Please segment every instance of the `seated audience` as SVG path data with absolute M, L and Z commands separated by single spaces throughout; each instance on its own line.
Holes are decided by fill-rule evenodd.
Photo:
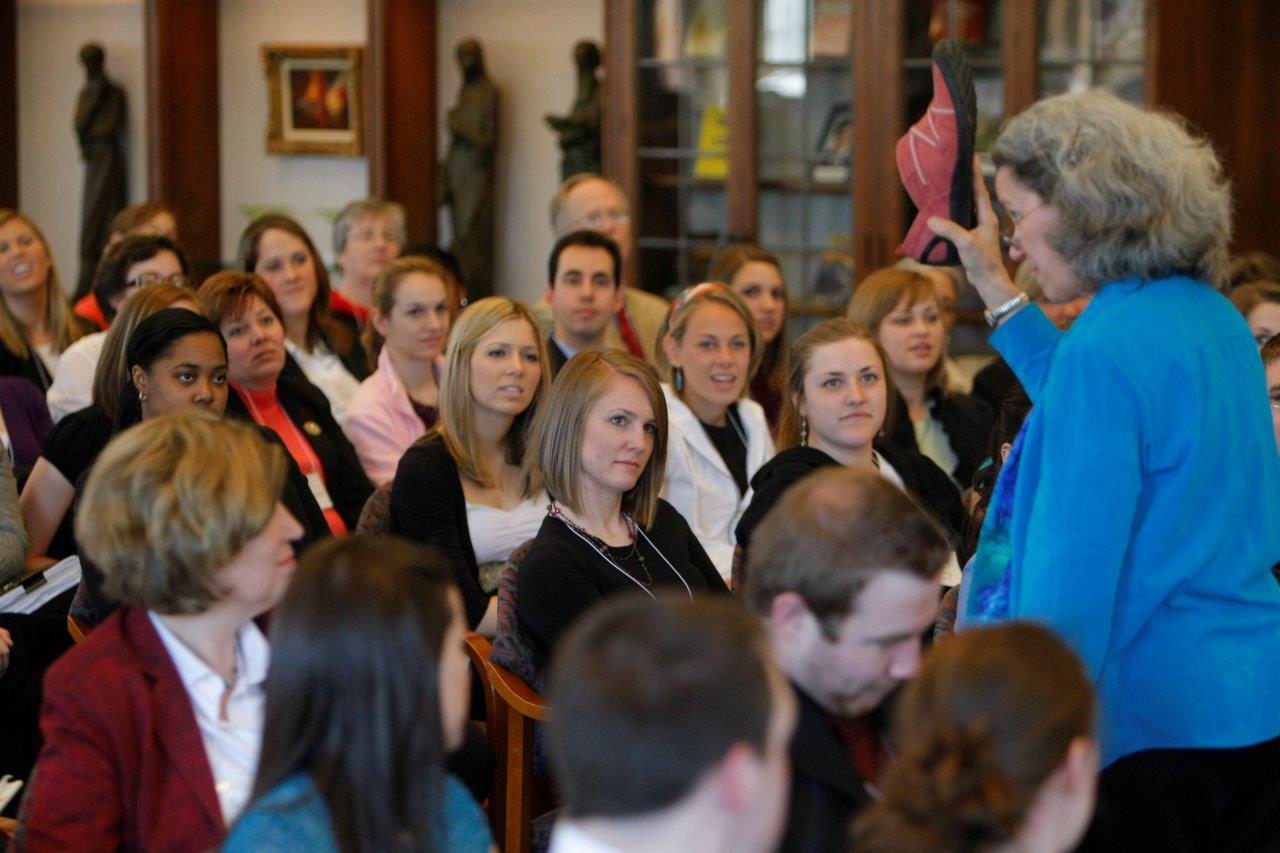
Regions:
M 485 815 L 460 780 L 446 772 L 445 753 L 461 745 L 467 720 L 470 674 L 463 638 L 466 629 L 461 604 L 449 569 L 433 552 L 398 541 L 356 537 L 325 542 L 307 553 L 271 622 L 272 659 L 267 681 L 263 746 L 250 806 L 230 831 L 223 851 L 424 849 L 480 853 L 493 849 Z
M 517 618 L 540 664 L 544 665 L 559 637 L 584 612 L 600 599 L 625 592 L 651 595 L 665 587 L 690 596 L 697 591 L 725 592 L 724 582 L 684 518 L 660 495 L 668 443 L 666 411 L 661 391 L 647 364 L 617 349 L 582 353 L 569 360 L 543 405 L 534 427 L 528 466 L 540 471 L 553 500 L 517 575 Z
M 61 353 L 88 331 L 88 324 L 73 315 L 62 287 L 47 242 L 33 221 L 15 210 L 0 208 L 0 376 L 18 376 L 29 380 L 45 394 L 57 373 Z
M 1280 260 L 1270 253 L 1262 250 L 1256 250 L 1231 258 L 1227 276 L 1227 293 L 1242 285 L 1262 281 L 1280 282 Z
M 617 245 L 606 235 L 590 230 L 577 230 L 564 235 L 555 244 L 550 254 L 548 285 L 545 298 L 551 309 L 553 328 L 547 342 L 551 376 L 555 377 L 568 359 L 581 351 L 605 348 L 606 331 L 622 305 L 621 258 Z
M 271 289 L 282 311 L 289 370 L 297 369 L 328 398 L 335 419 L 340 425 L 344 423 L 348 406 L 358 386 L 370 373 L 369 360 L 359 341 L 359 327 L 350 316 L 330 312 L 330 285 L 324 263 L 311 239 L 295 220 L 282 215 L 264 215 L 253 221 L 242 234 L 237 253 L 236 266 L 243 272 L 257 273 Z
M 838 465 L 876 473 L 912 496 L 954 539 L 964 529 L 965 515 L 958 490 L 948 476 L 929 458 L 913 450 L 875 443 L 885 424 L 893 391 L 882 349 L 870 331 L 844 318 L 833 318 L 816 325 L 796 341 L 790 357 L 789 391 L 777 437 L 782 450 L 759 470 L 752 481 L 753 498 L 736 527 L 737 543 L 748 556 L 752 532 L 790 486 L 819 468 Z M 952 559 L 942 577 L 947 585 L 959 583 L 959 566 Z
M 1280 283 L 1269 281 L 1257 281 L 1238 286 L 1230 292 L 1229 299 L 1245 319 L 1259 349 L 1271 338 L 1280 333 Z
M 126 346 L 138 324 L 148 316 L 169 307 L 198 308 L 191 291 L 168 284 L 157 284 L 138 293 L 125 304 L 106 335 L 95 372 L 90 405 L 64 416 L 48 434 L 41 452 L 21 493 L 21 504 L 24 522 L 29 536 L 28 569 L 42 569 L 75 552 L 70 510 L 78 479 L 91 465 L 111 437 L 121 391 L 128 382 L 128 366 L 125 362 Z
M 1099 752 L 1092 735 L 1095 716 L 1093 689 L 1079 659 L 1050 631 L 1032 623 L 1011 623 L 999 627 L 975 629 L 938 645 L 927 655 L 918 677 L 906 687 L 894 713 L 895 759 L 883 777 L 883 797 L 858 819 L 851 848 L 858 853 L 894 853 L 926 850 L 947 853 L 1001 849 L 1058 853 L 1074 850 L 1089 823 L 1095 799 Z
M 391 481 L 403 453 L 439 420 L 440 381 L 444 368 L 443 353 L 456 308 L 451 275 L 440 265 L 423 257 L 407 256 L 392 262 L 378 277 L 373 290 L 371 315 L 364 331 L 364 340 L 370 359 L 376 362 L 377 370 L 362 383 L 351 400 L 344 429 L 355 448 L 367 475 L 376 486 Z
M 886 698 L 919 671 L 922 634 L 933 625 L 937 609 L 939 576 L 951 552 L 935 526 L 902 491 L 874 473 L 838 467 L 814 472 L 788 491 L 755 531 L 747 568 L 746 603 L 763 618 L 775 655 L 799 699 L 799 721 L 790 747 L 793 775 L 788 825 L 782 851 L 812 853 L 847 850 L 850 819 L 871 804 L 888 758 L 881 711 Z
M 372 488 L 350 443 L 334 419 L 326 396 L 302 375 L 283 372 L 286 360 L 283 313 L 272 291 L 258 275 L 250 273 L 221 272 L 204 281 L 197 294 L 206 315 L 218 327 L 227 343 L 229 378 L 233 393 L 228 396 L 227 415 L 270 428 L 278 435 L 303 474 L 332 534 L 341 536 L 354 528 Z
M 524 466 L 525 455 L 534 451 L 530 442 L 531 426 L 549 384 L 544 341 L 528 308 L 503 297 L 488 297 L 471 304 L 462 312 L 450 338 L 436 427 L 406 452 L 396 470 L 390 498 L 390 532 L 436 547 L 453 569 L 463 600 L 469 629 L 491 637 L 496 629 L 496 586 L 502 566 L 510 552 L 537 533 L 548 505 L 537 469 Z
M 781 413 L 787 380 L 787 301 L 786 286 L 780 262 L 772 253 L 750 244 L 736 244 L 721 251 L 712 262 L 707 279 L 725 284 L 742 298 L 750 310 L 759 330 L 762 357 L 749 385 L 750 397 L 761 405 L 771 430 L 776 429 Z
M 767 853 L 776 849 L 785 823 L 789 774 L 786 748 L 796 724 L 796 701 L 772 658 L 759 623 L 730 603 L 663 593 L 656 602 L 637 597 L 614 600 L 593 610 L 565 637 L 552 672 L 550 730 L 552 766 L 565 808 L 553 831 L 551 853 L 670 851 L 707 851 L 711 853 Z
M 656 367 L 658 359 L 658 336 L 669 307 L 665 299 L 644 289 L 641 283 L 625 281 L 625 271 L 635 249 L 628 202 L 620 187 L 604 177 L 589 173 L 581 173 L 564 180 L 550 203 L 551 223 L 555 236 L 560 237 L 577 230 L 586 229 L 601 232 L 615 242 L 621 254 L 624 273 L 621 288 L 623 304 L 606 330 L 605 347 L 624 350 Z M 553 325 L 550 307 L 544 298 L 534 307 L 545 332 L 550 335 Z
M 39 457 L 45 441 L 53 426 L 45 398 L 30 381 L 19 377 L 0 377 L 0 440 L 3 444 L 4 455 L 8 457 L 19 489 L 22 487 Z
M 1280 334 L 1268 340 L 1261 351 L 1265 372 L 1266 381 L 1271 408 L 1272 421 L 1278 448 L 1280 450 Z
M 106 329 L 113 321 L 126 300 L 140 289 L 164 283 L 179 288 L 187 286 L 190 269 L 185 252 L 168 238 L 158 235 L 139 235 L 109 245 L 95 273 L 93 292 L 102 307 L 103 330 L 82 336 L 63 353 L 56 378 L 48 391 L 48 406 L 55 421 L 90 404 L 95 371 L 105 343 Z
M 944 386 L 944 357 L 945 325 L 934 286 L 928 277 L 897 269 L 880 269 L 859 282 L 847 311 L 848 318 L 874 332 L 888 357 L 888 370 L 897 393 L 891 407 L 892 419 L 886 443 L 923 453 L 955 479 L 962 489 L 967 488 L 977 467 L 984 461 L 985 443 L 994 419 L 991 409 L 984 401 L 969 395 L 948 392 Z
M 161 236 L 176 244 L 178 240 L 176 219 L 172 210 L 166 205 L 153 202 L 146 202 L 126 207 L 117 213 L 112 220 L 107 245 L 103 251 L 104 256 L 116 244 L 130 237 L 139 236 Z M 76 315 L 89 323 L 92 328 L 104 332 L 110 324 L 110 318 L 95 289 L 75 300 L 73 310 Z
M 1031 297 L 1054 326 L 1063 331 L 1068 330 L 1088 306 L 1091 296 L 1086 295 L 1059 302 L 1050 302 L 1030 272 L 1030 265 L 1025 262 L 1018 266 L 1015 278 L 1016 285 Z M 973 394 L 985 400 L 994 411 L 998 412 L 1005 398 L 1019 383 L 1013 371 L 999 354 L 973 377 Z
M 943 347 L 943 386 L 948 392 L 968 394 L 972 392 L 972 380 L 950 354 L 951 332 L 956 323 L 961 291 L 965 285 L 963 268 L 954 266 L 940 266 L 924 264 L 910 257 L 904 257 L 894 263 L 892 268 L 919 274 L 930 280 L 933 285 L 945 331 Z
M 662 387 L 667 404 L 670 432 L 662 494 L 685 519 L 724 579 L 729 580 L 735 543 L 734 526 L 751 500 L 750 479 L 773 454 L 773 444 L 762 406 L 743 396 L 761 357 L 759 335 L 750 312 L 743 300 L 721 283 L 703 283 L 684 292 L 673 304 L 670 316 L 663 330 L 662 374 L 667 380 Z
M 227 348 L 217 328 L 205 316 L 185 308 L 164 309 L 143 319 L 131 335 L 124 355 L 128 373 L 117 402 L 113 436 L 144 420 L 187 410 L 200 410 L 222 418 L 229 394 Z M 305 478 L 290 458 L 279 501 L 303 527 L 303 536 L 298 539 L 298 550 L 328 532 L 325 520 L 309 491 Z M 71 613 L 89 625 L 99 624 L 119 605 L 103 594 L 103 576 L 78 542 L 83 578 L 71 607 Z M 264 426 L 258 429 L 269 443 L 280 443 L 278 437 Z M 77 496 L 83 492 L 85 476 L 76 485 Z
M 104 450 L 89 480 L 77 516 L 77 531 L 89 557 L 105 572 L 107 593 L 125 605 L 49 669 L 41 718 L 45 740 L 23 807 L 18 844 L 19 849 L 211 849 L 248 801 L 260 747 L 269 646 L 254 619 L 276 605 L 292 572 L 295 559 L 290 544 L 302 530 L 276 499 L 285 476 L 285 455 L 262 440 L 253 429 L 191 412 L 151 419 L 122 434 Z
M 341 272 L 340 289 L 331 293 L 330 306 L 335 313 L 348 315 L 363 327 L 367 319 L 372 300 L 372 288 L 377 277 L 388 264 L 398 256 L 406 240 L 405 210 L 399 203 L 372 198 L 351 201 L 339 212 L 333 223 L 332 244 L 336 265 Z

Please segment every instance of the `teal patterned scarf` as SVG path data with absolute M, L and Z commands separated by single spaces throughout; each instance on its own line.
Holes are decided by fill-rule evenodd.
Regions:
M 1009 618 L 1012 553 L 1013 548 L 1011 523 L 1014 495 L 1020 459 L 1029 420 L 1029 416 L 1019 430 L 999 474 L 983 524 L 977 552 L 969 569 L 972 574 L 967 605 L 967 622 L 975 624 L 1000 621 Z

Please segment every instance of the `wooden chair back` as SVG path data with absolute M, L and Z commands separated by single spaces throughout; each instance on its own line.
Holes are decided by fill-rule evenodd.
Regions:
M 67 625 L 69 633 L 74 642 L 78 644 L 84 640 L 88 633 L 92 630 L 92 626 L 86 623 L 74 616 L 69 614 L 67 617 Z

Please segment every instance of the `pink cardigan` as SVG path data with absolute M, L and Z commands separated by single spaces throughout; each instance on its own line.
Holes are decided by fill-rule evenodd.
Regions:
M 383 347 L 379 357 L 376 371 L 360 384 L 348 407 L 344 431 L 354 446 L 366 474 L 376 487 L 393 479 L 401 456 L 426 430 L 424 423 L 414 410 L 403 383 L 392 362 L 387 348 Z

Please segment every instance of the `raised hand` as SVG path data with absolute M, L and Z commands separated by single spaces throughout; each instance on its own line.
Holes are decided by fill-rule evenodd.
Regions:
M 973 182 L 978 221 L 973 229 L 966 229 L 953 221 L 942 217 L 931 217 L 926 224 L 937 234 L 949 240 L 955 245 L 969 281 L 973 285 L 988 307 L 995 307 L 1017 294 L 1018 290 L 1008 275 L 1003 264 L 998 220 L 985 183 L 979 158 L 975 155 L 973 162 L 974 176 Z

